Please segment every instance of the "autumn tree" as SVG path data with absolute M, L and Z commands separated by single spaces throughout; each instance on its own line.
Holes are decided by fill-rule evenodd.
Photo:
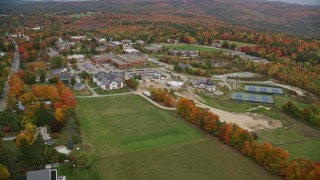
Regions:
M 64 115 L 61 108 L 57 108 L 55 111 L 55 119 L 60 122 L 62 122 L 64 119 Z
M 25 126 L 25 127 L 24 131 L 19 134 L 16 139 L 16 144 L 19 148 L 22 139 L 24 139 L 27 143 L 32 144 L 34 141 L 34 135 L 36 132 L 36 126 L 30 123 L 27 123 Z
M 3 166 L 5 165 L 0 164 L 0 180 L 5 180 L 9 178 L 10 176 L 10 174 L 7 168 L 8 167 Z
M 299 158 L 301 159 L 292 160 L 289 165 L 286 172 L 286 179 L 290 180 L 301 179 L 319 179 L 320 177 L 320 163 L 314 163 L 310 161 L 303 159 Z
M 77 102 L 75 97 L 72 91 L 67 87 L 63 89 L 61 93 L 61 99 L 63 103 L 64 104 L 68 106 L 69 107 L 75 107 Z
M 164 105 L 170 107 L 174 106 L 175 101 L 174 97 L 170 94 L 166 94 L 164 98 Z
M 32 92 L 27 92 L 29 93 L 24 93 L 24 94 L 20 96 L 19 100 L 21 101 L 22 105 L 27 106 L 29 106 L 33 103 L 37 101 L 37 99 Z

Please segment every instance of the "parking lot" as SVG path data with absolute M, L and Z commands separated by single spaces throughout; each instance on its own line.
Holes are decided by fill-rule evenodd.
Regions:
M 90 60 L 87 59 L 87 60 L 78 61 L 77 67 L 77 71 L 86 71 L 88 73 L 92 74 L 96 74 L 98 72 L 103 71 L 106 72 L 115 71 L 119 70 L 115 67 L 109 64 L 100 64 L 102 65 L 96 64 L 92 64 Z

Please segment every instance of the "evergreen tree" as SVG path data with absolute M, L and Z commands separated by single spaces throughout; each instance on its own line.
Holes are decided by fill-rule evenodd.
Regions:
M 68 140 L 67 147 L 70 151 L 71 150 L 74 148 L 74 144 L 71 138 Z
M 37 112 L 37 117 L 36 124 L 38 127 L 42 127 L 42 126 L 50 124 L 54 119 L 53 115 L 49 112 L 50 111 L 46 109 L 43 103 L 41 103 L 38 113 Z

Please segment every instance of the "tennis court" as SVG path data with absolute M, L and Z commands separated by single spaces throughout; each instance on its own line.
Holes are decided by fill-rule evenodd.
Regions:
M 245 85 L 245 90 L 248 92 L 258 93 L 275 94 L 282 94 L 282 95 L 284 94 L 284 90 L 282 88 L 278 87 L 261 86 L 259 85 Z
M 231 100 L 241 101 L 252 102 L 264 103 L 273 104 L 275 103 L 274 97 L 271 95 L 265 95 L 259 94 L 247 93 L 237 92 L 233 92 L 230 97 Z

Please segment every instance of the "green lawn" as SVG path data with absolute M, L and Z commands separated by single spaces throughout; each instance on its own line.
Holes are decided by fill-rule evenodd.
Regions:
M 80 119 L 83 137 L 87 152 L 92 160 L 91 166 L 84 169 L 75 169 L 65 166 L 59 168 L 61 174 L 66 175 L 68 179 L 162 179 L 255 179 L 277 179 L 278 177 L 269 174 L 252 160 L 242 155 L 238 152 L 214 138 L 204 135 L 203 132 L 192 126 L 188 123 L 175 117 L 175 112 L 158 109 L 141 97 L 132 95 L 125 96 L 81 99 L 78 99 L 78 115 Z
M 227 42 L 229 42 L 230 46 L 232 44 L 236 44 L 238 48 L 245 46 L 253 47 L 258 45 L 256 44 L 251 43 L 247 43 L 236 41 L 230 41 L 228 39 Z M 224 40 L 218 40 L 222 43 L 221 44 L 225 41 L 227 40 Z
M 211 47 L 213 48 L 205 47 L 200 45 L 186 44 L 160 44 L 166 47 L 172 48 L 178 50 L 195 50 L 202 51 L 217 52 L 222 51 L 218 49 Z
M 78 91 L 79 90 L 73 90 L 73 92 L 75 95 L 76 96 L 88 96 L 92 95 L 91 91 L 86 88 L 86 89 Z
M 92 80 L 88 80 L 87 82 L 89 86 L 89 87 L 94 88 L 98 88 L 98 87 Z
M 289 158 L 290 160 L 297 159 L 301 157 L 302 157 L 305 159 L 313 161 L 320 162 L 320 153 L 319 155 L 320 149 L 320 139 L 316 140 L 313 140 L 305 142 L 291 144 L 281 145 L 280 147 L 284 148 L 285 149 L 290 153 Z
M 121 93 L 125 93 L 129 92 L 128 88 L 117 89 L 115 90 L 106 91 L 102 90 L 99 86 L 98 88 L 93 89 L 97 94 L 102 95 L 117 94 Z
M 311 105 L 311 103 L 307 104 L 300 102 L 296 99 L 292 97 L 289 96 L 291 95 L 286 94 L 285 96 L 279 95 L 275 95 L 276 106 L 281 109 L 284 104 L 289 101 L 293 101 L 292 102 L 299 107 L 299 109 L 303 110 L 304 108 L 312 106 Z

